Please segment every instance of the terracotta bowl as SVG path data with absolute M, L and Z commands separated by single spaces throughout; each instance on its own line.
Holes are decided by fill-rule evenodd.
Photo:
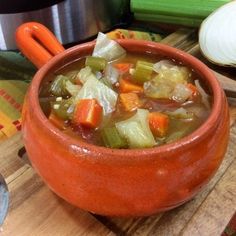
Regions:
M 42 111 L 39 104 L 39 91 L 44 78 L 54 71 L 66 64 L 74 61 L 79 57 L 91 54 L 95 43 L 91 42 L 76 46 L 61 52 L 50 60 L 38 70 L 31 84 L 26 97 L 23 112 L 23 138 L 26 149 L 33 166 L 37 172 L 52 191 L 70 203 L 85 210 L 102 215 L 125 216 L 142 216 L 168 210 L 180 205 L 194 197 L 208 182 L 216 172 L 225 154 L 229 137 L 229 119 L 228 106 L 224 93 L 212 72 L 201 62 L 192 56 L 174 48 L 157 43 L 135 40 L 117 40 L 128 52 L 150 53 L 156 55 L 163 55 L 177 60 L 194 69 L 211 91 L 213 98 L 213 104 L 211 114 L 202 126 L 191 134 L 175 142 L 159 147 L 143 149 L 121 150 L 95 146 L 68 136 L 52 125 Z M 32 28 L 36 24 L 24 25 L 19 28 L 16 35 L 19 48 L 37 65 L 38 60 L 34 61 L 37 56 L 37 50 L 30 48 L 29 37 L 41 34 L 36 34 Z M 36 25 L 36 31 L 42 26 Z

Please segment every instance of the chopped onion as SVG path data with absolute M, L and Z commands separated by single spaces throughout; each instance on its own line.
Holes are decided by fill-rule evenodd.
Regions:
M 227 66 L 236 66 L 236 22 L 236 1 L 233 1 L 226 4 L 219 8 L 206 18 L 201 25 L 199 33 L 199 44 L 202 52 L 207 59 L 216 64 Z
M 160 73 L 162 70 L 169 69 L 175 66 L 173 62 L 170 60 L 162 60 L 158 62 L 153 65 L 153 70 L 158 73 Z
M 172 111 L 167 112 L 167 114 L 174 117 L 178 119 L 190 119 L 192 120 L 194 116 L 195 115 L 191 112 L 188 112 L 186 109 L 181 107 L 182 108 L 175 109 L 177 110 L 170 112 Z
M 96 43 L 92 56 L 100 57 L 104 58 L 108 61 L 112 61 L 121 57 L 124 55 L 125 55 L 126 51 L 115 41 L 108 38 L 107 35 L 100 32 L 99 31 L 97 38 Z
M 106 115 L 114 111 L 115 109 L 118 96 L 118 94 L 107 86 L 101 82 L 94 76 L 95 77 L 90 77 L 84 84 L 80 90 L 75 98 L 76 102 L 82 99 L 93 98 L 95 98 L 103 108 L 103 112 L 105 116 Z
M 111 84 L 111 85 L 116 83 L 117 82 L 118 82 L 119 73 L 117 69 L 116 69 L 110 64 L 109 63 L 106 67 L 105 71 L 105 75 L 104 79 L 110 84 Z
M 177 84 L 175 87 L 175 88 L 171 95 L 173 100 L 175 100 L 175 101 L 183 103 L 184 102 L 191 96 L 192 92 L 185 84 Z

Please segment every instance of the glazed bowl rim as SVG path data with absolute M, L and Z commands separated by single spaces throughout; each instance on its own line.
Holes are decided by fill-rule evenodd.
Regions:
M 41 83 L 52 67 L 58 64 L 58 62 L 62 60 L 66 57 L 71 57 L 72 54 L 80 50 L 87 50 L 95 45 L 94 41 L 77 45 L 66 50 L 60 53 L 54 57 L 38 70 L 34 77 L 30 87 L 30 99 L 29 104 L 34 107 L 34 114 L 43 125 L 50 132 L 57 137 L 61 144 L 67 146 L 69 145 L 75 152 L 83 152 L 88 154 L 88 159 L 90 156 L 97 157 L 101 160 L 107 159 L 107 155 L 120 161 L 127 159 L 123 157 L 126 156 L 131 160 L 137 160 L 142 159 L 142 160 L 155 158 L 155 155 L 167 152 L 173 152 L 180 148 L 186 148 L 196 144 L 209 134 L 212 129 L 214 129 L 222 109 L 223 97 L 223 93 L 218 81 L 212 71 L 204 64 L 201 61 L 187 53 L 175 48 L 159 43 L 141 40 L 123 39 L 121 40 L 116 40 L 122 45 L 134 44 L 141 47 L 144 46 L 150 48 L 158 48 L 165 54 L 173 55 L 173 58 L 181 57 L 182 61 L 188 64 L 200 74 L 208 83 L 212 91 L 213 101 L 211 112 L 206 121 L 197 129 L 188 135 L 174 142 L 151 148 L 133 149 L 113 149 L 92 144 L 90 144 L 85 141 L 81 141 L 62 132 L 52 124 L 45 115 L 42 110 L 39 103 L 39 91 Z M 144 54 L 144 51 L 140 52 Z

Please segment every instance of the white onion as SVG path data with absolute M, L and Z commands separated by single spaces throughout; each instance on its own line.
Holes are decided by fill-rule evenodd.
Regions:
M 206 18 L 203 22 L 200 28 L 199 35 L 199 44 L 202 52 L 204 56 L 212 62 L 216 64 L 227 66 L 232 66 L 236 67 L 236 1 L 233 1 L 226 4 L 219 8 Z
M 166 69 L 170 69 L 174 67 L 176 65 L 170 60 L 162 60 L 158 62 L 153 65 L 153 70 L 158 73 L 159 73 L 164 70 Z
M 117 81 L 118 83 L 119 74 L 118 70 L 114 68 L 111 64 L 109 64 L 106 66 L 105 73 L 105 78 L 108 82 L 110 85 L 111 83 L 111 85 L 116 83 Z

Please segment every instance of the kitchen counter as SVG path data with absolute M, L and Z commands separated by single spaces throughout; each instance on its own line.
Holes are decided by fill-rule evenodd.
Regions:
M 202 192 L 189 202 L 173 210 L 148 217 L 123 219 L 99 216 L 81 210 L 72 206 L 51 192 L 31 166 L 24 154 L 22 158 L 18 156 L 18 152 L 23 146 L 21 133 L 19 133 L 0 144 L 0 172 L 6 179 L 10 193 L 10 202 L 9 211 L 0 233 L 3 236 L 41 236 L 54 235 L 61 236 L 68 235 L 72 236 L 76 235 L 187 235 L 220 235 L 223 231 L 236 210 L 236 154 L 235 150 L 236 142 L 236 126 L 235 122 L 236 112 L 236 102 L 232 100 L 230 104 L 231 114 L 231 124 L 230 139 L 228 149 L 224 159 L 218 171 Z M 192 37 L 193 31 L 189 30 L 181 30 L 172 34 L 163 40 L 164 43 L 168 44 L 197 55 L 197 45 L 196 38 Z

